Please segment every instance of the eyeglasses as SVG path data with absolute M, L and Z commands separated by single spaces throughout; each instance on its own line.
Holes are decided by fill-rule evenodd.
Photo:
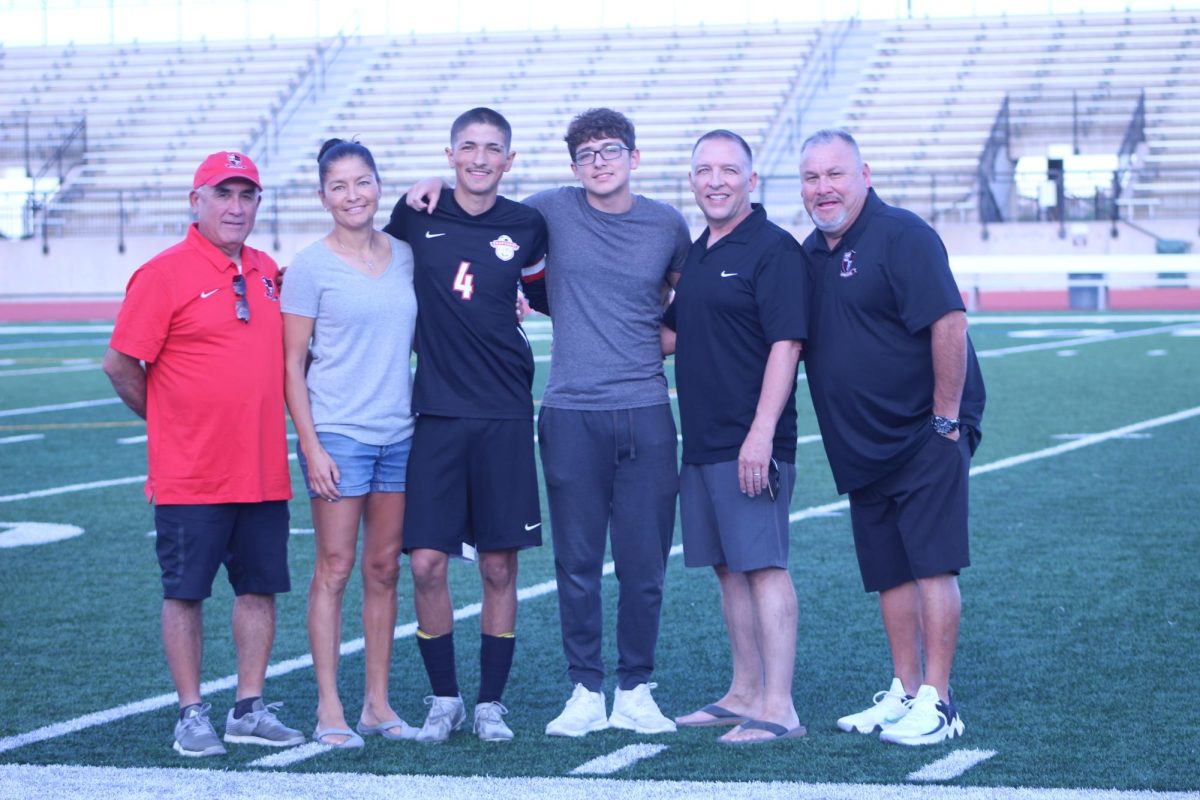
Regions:
M 233 276 L 232 283 L 233 292 L 236 296 L 236 303 L 235 308 L 236 318 L 244 323 L 248 323 L 250 316 L 250 311 L 246 295 L 246 286 L 244 276 L 240 274 Z
M 592 164 L 598 155 L 605 161 L 610 161 L 619 157 L 623 151 L 629 151 L 631 148 L 618 144 L 610 144 L 602 147 L 597 150 L 588 150 L 577 152 L 575 158 L 575 163 L 580 166 Z

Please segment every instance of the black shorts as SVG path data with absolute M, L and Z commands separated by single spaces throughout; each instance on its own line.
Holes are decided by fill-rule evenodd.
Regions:
M 964 429 L 958 441 L 953 441 L 930 430 L 920 449 L 900 468 L 874 483 L 849 493 L 854 540 L 864 587 L 867 592 L 884 591 L 917 579 L 958 572 L 969 564 L 968 519 L 968 479 L 973 431 Z
M 160 566 L 164 598 L 183 600 L 204 600 L 211 595 L 213 581 L 220 566 L 225 564 L 227 577 L 236 595 L 284 593 L 290 590 L 287 549 L 290 517 L 287 500 L 261 502 L 187 505 L 159 505 L 155 506 L 156 550 Z
M 455 555 L 461 554 L 464 541 L 483 553 L 541 546 L 541 517 L 535 460 L 532 420 L 453 418 L 419 415 L 416 421 L 408 468 L 404 534 L 404 553 L 417 549 L 431 549 Z

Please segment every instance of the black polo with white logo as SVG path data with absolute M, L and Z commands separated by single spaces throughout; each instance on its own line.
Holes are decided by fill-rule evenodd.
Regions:
M 675 367 L 683 441 L 683 462 L 695 465 L 735 460 L 755 415 L 770 347 L 782 340 L 805 340 L 807 333 L 809 275 L 803 250 L 790 234 L 769 221 L 762 206 L 755 204 L 751 214 L 710 249 L 707 228 L 692 246 L 677 285 L 675 299 L 664 316 L 664 324 L 677 332 Z M 776 426 L 773 455 L 779 461 L 794 463 L 796 443 L 795 385 Z
M 815 229 L 803 244 L 812 268 L 812 305 L 805 363 L 809 388 L 824 443 L 839 492 L 845 493 L 865 486 L 903 466 L 930 432 L 934 383 L 930 325 L 948 313 L 965 307 L 951 271 L 945 247 L 936 232 L 915 214 L 886 204 L 871 189 L 860 215 L 831 252 L 821 231 Z M 975 352 L 968 336 L 968 369 L 958 418 L 978 432 L 986 395 Z

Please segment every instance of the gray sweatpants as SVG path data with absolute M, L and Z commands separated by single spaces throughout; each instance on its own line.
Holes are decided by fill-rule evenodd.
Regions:
M 676 427 L 669 403 L 655 406 L 611 411 L 580 411 L 542 407 L 538 421 L 538 434 L 548 498 L 564 650 L 571 682 L 583 684 L 589 691 L 601 691 L 605 675 L 602 653 L 603 621 L 601 581 L 607 537 L 610 527 L 612 556 L 619 585 L 617 618 L 618 686 L 626 691 L 648 681 L 653 670 L 666 562 L 674 530 L 678 476 Z

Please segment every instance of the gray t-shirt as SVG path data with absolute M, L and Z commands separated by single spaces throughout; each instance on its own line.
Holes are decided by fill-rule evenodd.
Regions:
M 630 211 L 613 215 L 591 208 L 581 187 L 563 187 L 534 194 L 523 202 L 541 211 L 550 230 L 546 277 L 553 327 L 553 342 L 550 372 L 542 406 L 576 410 L 609 410 L 643 407 L 669 402 L 659 335 L 664 299 L 664 288 L 669 272 L 681 270 L 690 246 L 690 235 L 682 215 L 672 207 L 636 194 Z
M 417 308 L 413 287 L 413 258 L 410 246 L 388 236 L 393 252 L 385 272 L 373 278 L 346 265 L 321 239 L 299 252 L 287 271 L 281 298 L 281 312 L 315 319 L 311 345 L 312 361 L 306 378 L 315 430 L 340 434 L 369 445 L 382 446 L 411 438 L 413 427 L 411 408 L 411 349 Z

